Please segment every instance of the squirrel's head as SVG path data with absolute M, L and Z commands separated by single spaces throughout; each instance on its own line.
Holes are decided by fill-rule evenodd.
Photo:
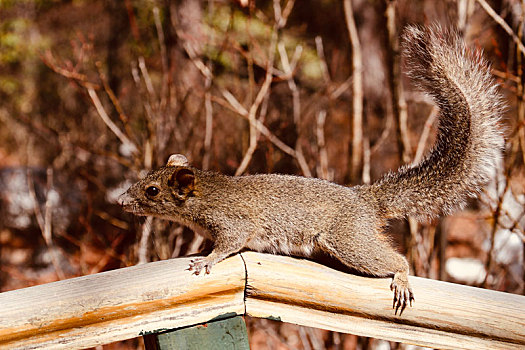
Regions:
M 194 196 L 195 186 L 195 168 L 189 166 L 188 160 L 182 155 L 176 154 L 170 156 L 166 166 L 160 168 L 149 173 L 141 180 L 134 184 L 123 194 L 118 198 L 118 202 L 126 211 L 131 212 L 137 215 L 150 215 L 160 217 L 169 217 L 177 214 L 188 198 Z

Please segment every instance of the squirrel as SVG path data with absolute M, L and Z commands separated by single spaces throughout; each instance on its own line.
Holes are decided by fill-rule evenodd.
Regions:
M 373 184 L 347 187 L 319 179 L 288 175 L 272 174 L 229 176 L 192 167 L 184 155 L 172 155 L 165 166 L 151 172 L 128 189 L 118 200 L 125 211 L 138 215 L 159 217 L 181 223 L 209 237 L 215 243 L 210 255 L 192 260 L 189 267 L 197 276 L 202 272 L 209 273 L 213 265 L 244 248 L 265 252 L 310 256 L 317 248 L 334 257 L 350 268 L 367 275 L 393 278 L 390 287 L 394 294 L 393 307 L 403 309 L 415 300 L 408 279 L 409 265 L 404 256 L 397 252 L 384 232 L 390 219 L 412 216 L 420 220 L 448 214 L 464 205 L 467 198 L 475 196 L 491 176 L 502 153 L 504 142 L 503 134 L 498 125 L 503 106 L 502 98 L 491 76 L 486 62 L 478 51 L 469 51 L 458 34 L 435 25 L 428 28 L 408 26 L 403 35 L 403 52 L 411 79 L 433 98 L 440 110 L 438 130 L 434 147 L 420 163 L 403 166 L 395 172 L 388 173 Z

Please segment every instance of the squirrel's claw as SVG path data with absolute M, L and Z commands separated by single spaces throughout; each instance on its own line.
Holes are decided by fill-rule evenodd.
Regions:
M 412 307 L 412 303 L 415 299 L 411 287 L 409 286 L 407 278 L 398 274 L 397 273 L 394 277 L 390 287 L 394 292 L 393 307 L 395 310 L 396 315 L 398 310 L 400 310 L 400 316 L 408 304 Z
M 197 257 L 199 258 L 192 259 L 187 270 L 192 271 L 194 271 L 193 274 L 198 275 L 200 274 L 203 269 L 204 269 L 205 274 L 209 274 L 214 263 L 213 261 L 209 261 L 207 258 L 203 257 Z

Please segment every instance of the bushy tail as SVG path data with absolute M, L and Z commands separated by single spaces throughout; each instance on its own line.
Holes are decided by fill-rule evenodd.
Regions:
M 426 28 L 409 26 L 404 33 L 404 52 L 410 77 L 427 93 L 432 97 L 440 110 L 437 140 L 431 152 L 418 164 L 402 167 L 396 172 L 390 173 L 368 188 L 372 191 L 386 217 L 393 218 L 409 215 L 422 218 L 448 213 L 464 204 L 467 197 L 476 195 L 493 173 L 504 146 L 504 137 L 497 124 L 504 109 L 501 96 L 491 76 L 487 64 L 479 52 L 469 51 L 458 35 L 444 30 L 437 26 Z

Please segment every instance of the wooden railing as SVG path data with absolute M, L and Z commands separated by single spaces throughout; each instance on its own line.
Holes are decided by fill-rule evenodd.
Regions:
M 245 252 L 231 257 L 213 267 L 210 275 L 194 276 L 187 269 L 190 258 L 181 258 L 140 265 L 8 292 L 0 293 L 0 348 L 12 349 L 59 348 L 84 348 L 192 325 L 199 324 L 233 315 L 246 315 L 265 318 L 336 331 L 438 348 L 493 349 L 508 349 L 525 348 L 525 297 L 511 294 L 414 277 L 409 277 L 417 300 L 412 308 L 407 307 L 401 315 L 392 309 L 392 294 L 389 289 L 390 279 L 368 278 L 340 272 L 307 260 L 249 252 Z

